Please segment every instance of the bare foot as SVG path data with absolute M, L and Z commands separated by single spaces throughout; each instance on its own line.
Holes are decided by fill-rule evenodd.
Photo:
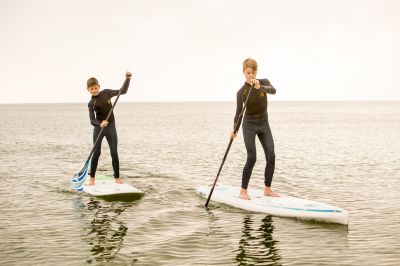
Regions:
M 120 178 L 115 178 L 115 182 L 118 184 L 123 184 L 123 180 Z
M 90 177 L 88 185 L 90 186 L 94 186 L 95 184 L 95 178 L 94 177 Z
M 239 198 L 246 200 L 250 200 L 250 197 L 247 193 L 247 189 L 245 189 L 241 188 Z
M 265 185 L 264 191 L 264 195 L 267 196 L 275 197 L 279 197 L 279 195 L 277 193 L 273 192 L 271 188 L 266 186 Z

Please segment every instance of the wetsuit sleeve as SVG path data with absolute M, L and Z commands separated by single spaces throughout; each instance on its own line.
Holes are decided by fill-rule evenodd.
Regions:
M 121 94 L 126 94 L 128 90 L 130 82 L 130 79 L 126 78 L 121 88 Z
M 242 90 L 239 90 L 237 93 L 237 104 L 236 113 L 234 119 L 234 128 L 239 119 L 239 116 L 243 108 L 243 103 Z
M 89 113 L 89 115 L 90 121 L 93 126 L 100 126 L 100 123 L 96 120 L 95 115 L 93 103 L 91 100 L 88 105 Z
M 260 86 L 260 91 L 263 92 L 270 94 L 274 94 L 276 93 L 276 89 L 273 87 L 268 79 L 262 79 L 261 81 L 260 79 L 261 88 Z
M 102 91 L 107 98 L 107 99 L 111 99 L 113 97 L 117 96 L 119 92 L 119 90 L 116 90 L 106 89 Z M 120 90 L 121 90 L 121 95 L 124 94 L 126 94 L 128 90 L 130 82 L 130 79 L 125 79 L 125 80 Z

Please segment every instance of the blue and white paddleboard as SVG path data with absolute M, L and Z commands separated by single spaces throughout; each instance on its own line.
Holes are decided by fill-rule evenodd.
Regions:
M 210 200 L 229 205 L 238 208 L 250 211 L 261 212 L 276 216 L 285 217 L 289 217 L 310 220 L 315 220 L 327 222 L 343 224 L 348 225 L 348 213 L 343 209 L 330 205 L 314 201 L 290 196 L 282 195 L 279 197 L 264 196 L 263 191 L 258 189 L 248 189 L 248 193 L 251 199 L 249 200 L 244 200 L 239 198 L 240 188 L 226 185 L 219 185 L 215 187 Z M 196 189 L 198 195 L 207 198 L 211 189 L 211 186 L 201 186 Z
M 96 196 L 107 196 L 116 195 L 139 194 L 144 194 L 142 191 L 126 183 L 120 184 L 115 183 L 114 177 L 112 177 L 101 175 L 97 175 L 95 179 L 95 185 L 91 186 L 88 185 L 89 181 L 88 177 L 83 187 L 83 191 L 91 195 Z

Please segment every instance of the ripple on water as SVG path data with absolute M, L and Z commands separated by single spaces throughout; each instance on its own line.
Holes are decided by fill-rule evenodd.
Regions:
M 29 265 L 239 265 L 400 265 L 398 233 L 400 229 L 399 194 L 400 144 L 398 136 L 400 129 L 400 111 L 398 103 L 283 103 L 271 102 L 269 118 L 275 142 L 276 166 L 273 186 L 280 193 L 321 201 L 344 208 L 350 212 L 349 226 L 309 222 L 246 212 L 223 205 L 211 204 L 209 209 L 204 208 L 204 199 L 196 195 L 194 188 L 210 181 L 216 174 L 229 140 L 235 103 L 161 103 L 153 104 L 121 103 L 116 111 L 122 177 L 146 193 L 142 198 L 130 202 L 110 201 L 81 194 L 69 189 L 68 182 L 74 173 L 81 168 L 91 147 L 91 129 L 84 104 L 60 105 L 0 105 L 2 129 L 0 135 L 1 180 L 0 193 L 1 220 L 0 229 L 0 265 Z M 232 147 L 220 176 L 220 182 L 239 185 L 246 154 L 241 132 Z M 265 162 L 261 146 L 257 143 L 258 159 L 253 171 L 250 187 L 262 188 Z M 112 173 L 108 147 L 104 143 L 98 171 L 109 175 Z M 43 117 L 42 122 L 31 128 L 33 119 Z

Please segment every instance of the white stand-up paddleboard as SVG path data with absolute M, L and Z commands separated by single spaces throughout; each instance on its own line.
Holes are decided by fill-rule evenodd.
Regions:
M 95 179 L 95 185 L 91 186 L 88 185 L 89 181 L 89 176 L 83 186 L 83 191 L 91 195 L 96 196 L 109 196 L 116 195 L 143 194 L 142 191 L 126 183 L 120 184 L 115 183 L 114 177 L 110 177 L 101 175 L 97 175 Z
M 327 222 L 343 224 L 348 225 L 348 212 L 335 206 L 290 196 L 282 195 L 279 197 L 264 196 L 263 191 L 258 189 L 248 189 L 248 193 L 251 199 L 249 200 L 239 199 L 240 187 L 236 187 L 224 185 L 219 185 L 215 187 L 210 200 L 229 205 L 238 208 L 250 211 L 261 212 L 276 216 L 285 217 L 290 217 L 309 220 L 315 220 Z M 202 186 L 195 189 L 200 196 L 207 198 L 211 189 L 211 186 Z

